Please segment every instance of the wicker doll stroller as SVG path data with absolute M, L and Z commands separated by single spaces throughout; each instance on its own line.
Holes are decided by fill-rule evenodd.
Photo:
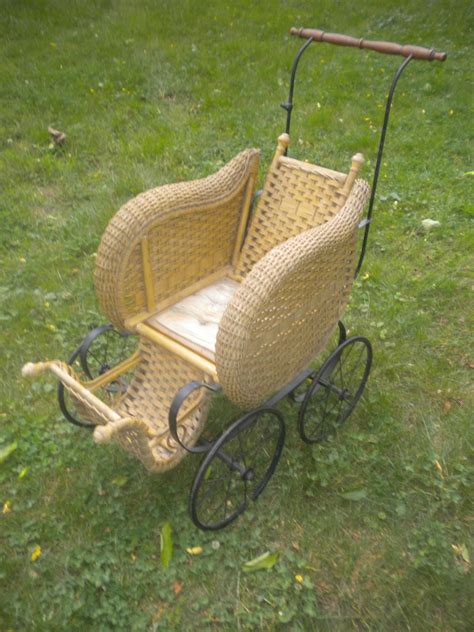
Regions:
M 346 174 L 287 157 L 293 90 L 298 60 L 312 41 L 343 37 L 315 31 L 294 31 L 307 39 L 293 66 L 287 112 L 287 133 L 281 135 L 260 196 L 254 195 L 260 157 L 258 150 L 246 149 L 216 173 L 202 180 L 166 185 L 141 194 L 123 206 L 112 219 L 102 237 L 96 261 L 95 286 L 101 309 L 111 323 L 91 331 L 66 362 L 54 361 L 24 365 L 23 374 L 32 376 L 49 369 L 60 380 L 58 394 L 61 410 L 71 423 L 92 428 L 96 443 L 116 442 L 143 462 L 148 471 L 161 472 L 176 466 L 186 453 L 203 454 L 191 491 L 189 507 L 193 522 L 202 529 L 218 529 L 232 522 L 263 491 L 278 463 L 284 443 L 285 424 L 277 402 L 290 395 L 299 407 L 298 424 L 301 438 L 308 443 L 320 441 L 349 416 L 364 390 L 373 356 L 369 340 L 360 336 L 347 337 L 341 318 L 348 301 L 356 266 L 356 243 L 359 226 L 365 227 L 365 239 L 357 270 L 363 258 L 373 202 L 373 193 L 367 219 L 360 223 L 369 194 L 369 185 L 358 177 L 364 157 L 355 155 Z M 221 390 L 230 401 L 246 411 L 215 438 L 202 437 L 213 393 Z M 307 368 L 337 329 L 339 344 L 319 369 Z M 132 337 L 139 348 L 114 366 L 109 357 L 114 344 L 124 349 Z M 405 65 L 415 56 L 428 55 L 426 48 L 404 47 Z M 391 106 L 388 102 L 381 147 Z

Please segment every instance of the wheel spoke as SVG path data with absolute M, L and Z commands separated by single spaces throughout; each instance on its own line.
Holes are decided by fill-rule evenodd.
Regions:
M 271 438 L 271 435 L 269 434 L 266 436 L 262 434 L 261 434 L 258 440 L 255 440 L 254 443 L 253 449 L 251 453 L 251 455 L 253 458 L 249 460 L 250 463 L 254 462 L 255 458 L 258 454 L 258 453 L 262 451 L 262 446 L 265 442 L 266 444 L 267 438 L 270 442 Z
M 230 490 L 232 485 L 233 475 L 233 471 L 230 467 L 229 472 L 227 486 L 225 495 L 224 510 L 224 520 L 226 519 L 227 515 L 227 510 L 228 504 L 230 501 Z
M 209 479 L 206 481 L 207 485 L 208 485 L 212 487 L 206 491 L 203 497 L 204 498 L 205 498 L 211 495 L 215 490 L 215 485 L 218 483 L 225 482 L 225 476 L 222 476 L 217 479 Z
M 246 415 L 234 425 L 231 433 L 223 433 L 203 460 L 193 485 L 190 508 L 192 519 L 198 527 L 206 529 L 218 529 L 233 521 L 248 505 L 250 499 L 255 500 L 264 488 L 273 472 L 280 455 L 281 445 L 278 441 L 276 429 L 279 428 L 281 441 L 283 437 L 283 422 L 278 412 L 272 414 L 279 419 L 266 418 L 267 410 L 255 411 Z M 213 475 L 212 480 L 206 480 L 205 476 L 211 463 L 219 462 L 220 472 L 224 472 L 222 476 Z M 232 459 L 238 467 L 223 462 L 218 456 L 223 454 Z M 253 475 L 249 480 L 243 475 L 252 470 Z
M 362 356 L 363 358 L 364 353 L 366 350 L 365 346 L 362 346 L 362 347 L 356 362 L 353 367 L 351 373 L 349 377 L 349 384 L 355 372 L 361 364 Z
M 326 390 L 326 397 L 324 402 L 323 419 L 324 419 L 326 415 L 328 402 L 331 394 L 331 391 L 328 387 Z
M 341 400 L 334 398 L 333 399 L 333 403 L 326 417 L 330 420 L 333 413 L 337 408 L 341 401 Z
M 223 477 L 218 480 L 210 481 L 206 481 L 208 485 L 211 484 L 212 486 L 211 488 L 207 490 L 201 498 L 201 503 L 206 504 L 207 501 L 210 500 L 212 505 L 212 500 L 214 496 L 216 491 L 216 486 L 212 484 L 214 483 L 224 481 L 224 477 Z M 220 504 L 219 502 L 219 506 L 220 508 Z
M 341 390 L 344 390 L 344 379 L 342 369 L 341 355 L 338 359 L 337 365 L 338 367 L 338 372 L 340 376 L 340 386 Z
M 355 345 L 356 344 L 349 345 L 349 349 L 345 355 L 344 351 L 348 348 L 346 347 L 344 348 L 340 356 L 339 361 L 342 364 L 346 363 L 347 365 L 348 360 L 354 349 Z
M 224 495 L 224 500 L 222 500 L 222 497 L 216 499 L 216 502 L 214 506 L 213 515 L 218 516 L 221 514 L 222 508 L 224 509 L 224 520 L 225 518 L 226 511 L 227 495 L 227 488 Z
M 336 424 L 340 424 L 343 418 L 342 413 L 344 406 L 345 400 L 339 400 L 339 405 L 338 410 L 337 417 L 335 421 Z
M 245 453 L 244 449 L 242 445 L 242 440 L 241 433 L 238 433 L 238 438 L 240 450 L 240 456 L 245 468 L 247 468 L 247 464 L 245 458 Z
M 309 391 L 300 409 L 298 424 L 300 435 L 304 441 L 311 443 L 321 440 L 325 435 L 334 430 L 349 416 L 361 395 L 370 370 L 371 350 L 370 344 L 365 338 L 355 337 L 340 344 L 336 350 L 323 364 L 318 374 L 321 387 L 326 389 L 324 394 L 319 387 Z
M 87 356 L 91 356 L 94 361 L 100 366 L 101 364 L 101 362 L 97 356 L 88 348 L 86 352 L 86 363 L 87 361 Z M 86 364 L 89 366 L 89 363 Z
M 252 453 L 252 457 L 249 461 L 249 464 L 255 472 L 255 478 L 257 479 L 265 475 L 267 470 L 266 463 L 271 461 L 271 456 L 276 448 L 276 442 L 273 436 L 268 431 L 268 435 L 261 435 L 258 440 L 255 441 L 255 447 Z M 258 455 L 266 449 L 261 447 L 270 444 L 271 446 L 271 451 L 264 454 L 269 458 L 263 459 L 257 459 Z
M 108 363 L 107 362 L 109 350 L 110 338 L 109 336 L 106 336 L 105 341 L 104 360 L 104 364 Z

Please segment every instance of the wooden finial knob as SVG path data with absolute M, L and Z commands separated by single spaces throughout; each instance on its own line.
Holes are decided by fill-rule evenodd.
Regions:
M 356 153 L 352 158 L 352 163 L 351 168 L 355 168 L 358 172 L 361 169 L 365 161 L 365 159 L 362 153 Z
M 290 138 L 287 133 L 283 133 L 278 137 L 278 141 L 277 148 L 274 155 L 272 162 L 271 169 L 275 169 L 277 167 L 278 161 L 281 156 L 285 154 L 290 142 Z
M 278 138 L 278 148 L 282 147 L 285 151 L 288 147 L 290 142 L 290 138 L 288 134 L 286 133 L 282 133 Z
M 357 176 L 362 167 L 365 160 L 363 155 L 360 153 L 356 153 L 352 158 L 351 167 L 349 172 L 346 178 L 342 191 L 343 195 L 347 196 L 350 192 Z
M 29 362 L 23 366 L 21 372 L 23 377 L 34 377 L 38 375 L 43 372 L 47 368 L 47 364 L 42 362 L 36 363 Z
M 101 444 L 109 442 L 114 432 L 113 424 L 109 424 L 105 425 L 98 425 L 94 430 L 93 435 L 94 443 Z

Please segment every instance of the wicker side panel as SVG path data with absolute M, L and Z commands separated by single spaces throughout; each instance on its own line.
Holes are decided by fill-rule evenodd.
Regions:
M 318 171 L 310 165 L 281 157 L 274 168 L 270 170 L 238 262 L 236 272 L 244 277 L 262 257 L 274 247 L 290 238 L 299 234 L 305 230 L 321 224 L 335 216 L 344 204 L 346 197 L 341 193 L 343 182 L 340 178 L 332 177 L 330 172 L 322 169 Z
M 95 283 L 98 299 L 102 310 L 117 328 L 124 329 L 124 320 L 147 309 L 141 243 L 145 236 L 148 240 L 151 270 L 156 300 L 163 300 L 229 263 L 232 257 L 240 216 L 250 175 L 254 181 L 258 169 L 259 151 L 250 149 L 244 151 L 215 174 L 199 180 L 162 186 L 141 194 L 124 205 L 112 219 L 103 235 L 98 251 L 95 274 Z
M 222 268 L 230 262 L 237 234 L 238 221 L 245 191 L 243 187 L 238 195 L 236 195 L 225 204 L 203 210 L 198 213 L 182 215 L 157 224 L 149 230 L 150 263 L 155 273 L 155 295 L 162 300 L 171 296 L 195 282 Z
M 357 225 L 368 195 L 369 187 L 365 182 L 358 180 L 342 210 L 331 220 L 322 225 L 306 231 L 271 250 L 265 257 L 258 262 L 234 295 L 221 320 L 216 343 L 216 364 L 219 380 L 227 396 L 235 403 L 245 408 L 257 406 L 269 395 L 279 389 L 307 365 L 323 347 L 346 306 L 353 280 Z
M 140 359 L 125 397 L 117 408 L 117 413 L 122 417 L 146 421 L 149 438 L 144 438 L 139 426 L 132 423 L 127 427 L 122 428 L 114 437 L 124 448 L 142 461 L 147 469 L 154 471 L 164 471 L 173 467 L 184 457 L 185 451 L 170 437 L 168 425 L 168 414 L 171 403 L 177 391 L 187 383 L 193 380 L 203 381 L 207 378 L 205 374 L 176 356 L 148 340 L 140 339 Z M 197 441 L 206 420 L 210 402 L 210 397 L 207 390 L 202 389 L 190 395 L 185 405 L 192 408 L 179 424 L 178 429 L 180 436 L 185 443 L 192 445 Z

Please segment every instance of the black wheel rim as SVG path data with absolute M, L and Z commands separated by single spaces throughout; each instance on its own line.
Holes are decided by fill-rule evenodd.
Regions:
M 124 348 L 126 344 L 126 339 L 131 335 L 126 332 L 121 332 L 113 328 L 112 324 L 108 324 L 99 327 L 91 331 L 84 339 L 80 346 L 79 356 L 82 369 L 88 378 L 92 380 L 103 374 L 117 364 L 124 355 Z
M 76 407 L 76 403 L 65 387 L 62 382 L 59 382 L 57 392 L 59 407 L 65 419 L 74 425 L 85 428 L 93 429 L 96 425 L 91 422 L 80 419 L 80 413 Z M 68 359 L 67 364 L 71 366 L 79 362 L 79 357 L 82 345 L 82 342 L 74 351 Z
M 366 338 L 358 336 L 349 339 L 344 342 L 329 356 L 315 376 L 307 391 L 300 409 L 298 422 L 300 436 L 305 442 L 312 443 L 321 441 L 338 428 L 349 417 L 362 394 L 369 375 L 372 359 L 372 349 L 370 343 Z
M 111 324 L 105 324 L 90 331 L 71 355 L 67 362 L 70 366 L 74 366 L 75 370 L 83 374 L 84 379 L 93 380 L 117 364 L 128 354 L 126 341 L 130 334 L 115 330 Z M 90 421 L 83 419 L 81 411 L 73 397 L 60 381 L 57 392 L 59 406 L 63 415 L 68 421 L 77 426 L 93 429 L 96 424 Z M 128 381 L 121 376 L 100 390 L 100 395 L 108 404 L 112 405 L 117 396 L 121 396 L 127 391 Z
M 283 417 L 277 410 L 270 408 L 263 408 L 251 412 L 235 422 L 219 437 L 202 461 L 192 486 L 190 498 L 190 514 L 195 525 L 204 530 L 215 530 L 220 529 L 231 523 L 248 507 L 249 501 L 255 501 L 267 485 L 275 470 L 281 455 L 285 436 L 285 429 Z

